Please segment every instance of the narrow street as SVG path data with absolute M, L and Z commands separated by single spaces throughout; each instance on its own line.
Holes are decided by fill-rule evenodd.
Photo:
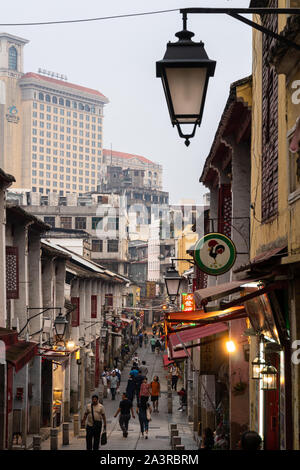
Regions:
M 171 449 L 170 443 L 169 428 L 169 423 L 176 423 L 178 428 L 182 443 L 186 450 L 196 450 L 197 446 L 193 438 L 192 429 L 188 422 L 186 412 L 182 412 L 178 411 L 179 405 L 179 399 L 177 393 L 173 392 L 173 413 L 168 415 L 167 398 L 167 372 L 163 367 L 162 357 L 163 353 L 156 354 L 151 352 L 151 348 L 148 343 L 147 347 L 138 348 L 137 351 L 139 358 L 146 361 L 146 365 L 148 369 L 148 381 L 152 380 L 153 376 L 158 375 L 161 383 L 161 397 L 159 400 L 159 413 L 152 413 L 152 419 L 149 425 L 149 436 L 147 441 L 141 437 L 139 421 L 136 411 L 136 398 L 134 401 L 134 407 L 135 419 L 131 418 L 129 425 L 129 430 L 128 437 L 124 438 L 120 429 L 119 422 L 119 416 L 114 419 L 114 415 L 118 407 L 122 392 L 126 389 L 127 381 L 131 367 L 131 362 L 129 362 L 122 372 L 120 392 L 116 397 L 115 401 L 111 400 L 111 397 L 105 398 L 103 402 L 107 420 L 107 432 L 108 442 L 102 449 L 106 451 L 113 450 L 151 450 L 155 449 L 166 450 Z M 59 431 L 58 440 L 59 450 L 86 450 L 85 430 L 81 430 L 79 437 L 73 437 L 72 423 L 70 423 L 70 444 L 62 446 L 62 433 Z M 50 450 L 50 438 L 42 442 L 41 450 Z M 181 384 L 181 380 L 178 381 L 177 390 L 180 390 Z M 98 389 L 92 393 L 98 393 Z

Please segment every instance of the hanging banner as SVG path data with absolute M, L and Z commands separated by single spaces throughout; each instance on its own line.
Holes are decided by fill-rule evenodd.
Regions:
M 195 311 L 195 307 L 194 294 L 192 293 L 182 293 L 181 296 L 181 310 L 185 312 Z
M 236 258 L 236 249 L 234 244 L 230 238 L 220 233 L 210 233 L 199 239 L 195 246 L 194 257 L 195 262 L 200 270 L 210 275 L 217 276 L 224 274 L 231 269 L 235 262 Z

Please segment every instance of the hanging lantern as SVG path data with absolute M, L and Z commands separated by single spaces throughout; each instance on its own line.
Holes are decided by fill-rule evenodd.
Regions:
M 262 378 L 261 376 L 261 372 L 266 365 L 265 359 L 258 357 L 255 358 L 252 363 L 252 379 L 258 379 L 258 380 Z
M 268 365 L 261 370 L 262 385 L 261 390 L 276 390 L 277 388 L 277 370 L 274 366 Z
M 62 341 L 66 330 L 67 324 L 68 326 L 68 321 L 65 316 L 64 317 L 60 311 L 59 313 L 56 317 L 54 322 L 54 326 L 57 339 L 60 341 Z

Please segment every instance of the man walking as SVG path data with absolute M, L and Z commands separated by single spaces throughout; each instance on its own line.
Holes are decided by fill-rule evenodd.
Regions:
M 119 384 L 119 379 L 115 371 L 113 371 L 110 377 L 110 387 L 112 398 L 112 400 L 115 400 L 116 392 L 117 388 Z
M 86 433 L 86 444 L 87 450 L 99 450 L 100 437 L 101 433 L 102 425 L 102 419 L 104 423 L 104 431 L 106 431 L 106 419 L 104 407 L 98 401 L 98 396 L 93 394 L 92 399 L 92 403 L 87 405 L 85 413 L 83 417 L 82 423 L 84 426 L 87 418 Z
M 150 339 L 150 341 L 151 349 L 154 354 L 155 348 L 156 340 L 154 336 Z
M 123 437 L 127 438 L 128 434 L 128 425 L 130 418 L 130 411 L 131 413 L 133 418 L 135 418 L 134 412 L 133 410 L 132 403 L 128 398 L 125 392 L 122 395 L 122 399 L 119 405 L 119 407 L 117 411 L 113 417 L 117 417 L 120 412 L 120 415 L 119 422 L 122 432 L 123 430 Z
M 145 362 L 143 359 L 142 364 L 139 368 L 142 374 L 142 375 L 146 377 L 148 373 L 148 368 L 146 366 L 146 360 Z

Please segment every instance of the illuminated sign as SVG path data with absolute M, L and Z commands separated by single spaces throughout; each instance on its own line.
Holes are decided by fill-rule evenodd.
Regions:
M 182 293 L 181 296 L 181 310 L 187 312 L 194 311 L 195 309 L 195 305 L 194 294 L 192 293 Z
M 194 259 L 200 270 L 210 275 L 218 276 L 225 273 L 231 269 L 235 262 L 236 256 L 236 249 L 234 244 L 230 238 L 220 233 L 209 233 L 199 240 L 196 244 L 194 250 Z

